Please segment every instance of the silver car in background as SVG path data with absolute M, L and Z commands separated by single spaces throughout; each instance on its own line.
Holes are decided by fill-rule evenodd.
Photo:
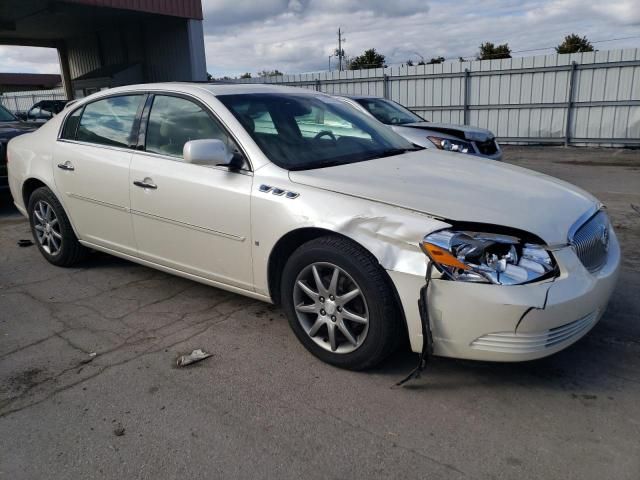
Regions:
M 370 96 L 338 96 L 337 98 L 346 103 L 375 118 L 382 123 L 390 127 L 399 134 L 414 144 L 427 148 L 436 148 L 442 150 L 475 155 L 494 160 L 502 160 L 502 152 L 494 134 L 490 130 L 470 126 L 429 122 L 398 103 L 383 98 Z

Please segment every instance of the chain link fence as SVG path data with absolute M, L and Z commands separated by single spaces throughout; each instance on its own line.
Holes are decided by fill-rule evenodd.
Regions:
M 43 100 L 67 100 L 64 90 L 60 88 L 60 89 L 45 90 L 39 91 L 12 92 L 0 94 L 0 104 L 10 111 L 15 114 L 20 113 L 25 113 L 36 103 Z

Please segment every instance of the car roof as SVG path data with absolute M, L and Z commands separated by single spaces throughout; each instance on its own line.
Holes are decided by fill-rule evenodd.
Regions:
M 354 100 L 373 99 L 384 99 L 383 97 L 372 95 L 336 95 L 338 96 Z
M 65 104 L 69 101 L 67 100 L 63 100 L 55 99 L 53 100 L 42 100 L 33 105 L 35 106 L 40 105 L 62 104 Z
M 283 86 L 270 84 L 256 84 L 246 83 L 228 84 L 208 83 L 186 82 L 166 82 L 162 83 L 158 83 L 131 85 L 104 90 L 99 93 L 107 95 L 120 92 L 143 91 L 162 91 L 181 92 L 195 94 L 205 91 L 216 96 L 220 95 L 243 94 L 266 93 L 287 93 L 301 95 L 326 95 L 323 93 L 298 87 Z

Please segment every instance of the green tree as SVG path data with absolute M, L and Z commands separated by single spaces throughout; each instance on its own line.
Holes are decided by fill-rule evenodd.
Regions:
M 248 79 L 252 78 L 252 77 L 251 73 L 248 72 L 243 74 L 238 78 L 243 79 Z
M 573 33 L 564 37 L 564 41 L 559 45 L 555 47 L 556 53 L 561 54 L 566 54 L 582 52 L 589 52 L 594 51 L 592 44 L 587 40 L 586 36 L 582 37 Z
M 276 69 L 271 71 L 265 70 L 258 72 L 258 76 L 261 77 L 267 77 L 280 76 L 284 75 L 283 73 Z
M 351 70 L 356 70 L 372 68 L 382 68 L 386 67 L 385 60 L 385 56 L 377 52 L 374 47 L 367 50 L 361 55 L 354 58 L 349 62 L 348 67 Z
M 432 58 L 426 63 L 431 64 L 439 64 L 444 62 L 445 60 L 445 58 L 441 56 L 437 56 L 439 57 Z
M 477 57 L 478 60 L 486 60 L 507 58 L 511 58 L 511 50 L 508 45 L 509 44 L 495 45 L 490 42 L 485 42 L 480 45 L 480 49 L 479 53 Z

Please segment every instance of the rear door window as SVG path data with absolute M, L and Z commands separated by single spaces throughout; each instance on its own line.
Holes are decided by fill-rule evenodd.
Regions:
M 77 140 L 96 144 L 121 147 L 128 147 L 132 145 L 132 134 L 137 114 L 143 95 L 127 95 L 125 96 L 111 97 L 91 103 L 85 106 L 77 131 Z

